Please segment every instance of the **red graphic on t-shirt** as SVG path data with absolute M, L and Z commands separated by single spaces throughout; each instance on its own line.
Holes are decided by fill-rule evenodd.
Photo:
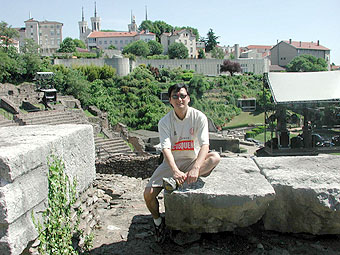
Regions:
M 194 150 L 194 141 L 192 140 L 183 140 L 178 142 L 172 147 L 172 151 L 178 150 L 179 151 Z

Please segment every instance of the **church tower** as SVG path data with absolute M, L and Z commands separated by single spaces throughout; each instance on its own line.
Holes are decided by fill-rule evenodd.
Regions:
M 92 32 L 93 31 L 100 31 L 100 24 L 101 20 L 100 17 L 97 17 L 96 6 L 96 1 L 95 4 L 95 8 L 94 17 L 91 17 Z
M 82 6 L 82 21 L 80 21 L 78 22 L 79 26 L 79 39 L 83 41 L 84 42 L 86 42 L 87 35 L 89 34 L 89 30 L 88 25 L 86 20 L 85 22 L 84 15 L 84 10 Z
M 128 28 L 129 32 L 137 32 L 138 30 L 137 25 L 135 20 L 135 16 L 132 14 L 132 10 L 131 12 L 131 24 L 128 25 Z

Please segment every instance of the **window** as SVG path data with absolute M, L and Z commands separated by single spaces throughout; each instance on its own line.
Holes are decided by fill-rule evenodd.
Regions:
M 187 70 L 190 70 L 190 64 L 187 64 L 186 67 Z
M 123 44 L 123 40 L 120 40 L 120 44 Z
M 184 40 L 184 44 L 187 45 L 187 40 Z
M 100 46 L 102 43 L 102 41 L 99 41 Z
M 54 30 L 51 30 L 50 33 L 52 37 L 54 34 Z
M 105 39 L 104 44 L 107 44 L 107 41 Z
M 118 40 L 115 40 L 115 44 L 118 44 Z

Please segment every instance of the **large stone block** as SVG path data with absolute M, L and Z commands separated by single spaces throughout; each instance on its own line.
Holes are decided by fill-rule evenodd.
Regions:
M 270 202 L 275 198 L 275 191 L 260 172 L 253 160 L 249 158 L 223 158 L 219 164 L 208 177 L 201 178 L 194 184 L 188 186 L 186 185 L 179 190 L 169 193 L 165 192 L 164 196 L 166 223 L 170 228 L 187 232 L 208 232 L 212 233 L 222 231 L 231 231 L 238 227 L 245 227 L 256 223 L 264 214 Z
M 274 188 L 276 193 L 276 198 L 270 205 L 263 219 L 266 230 L 274 230 L 282 232 L 290 232 L 297 233 L 302 232 L 314 234 L 340 234 L 340 177 L 339 173 L 340 157 L 328 155 L 323 155 L 319 156 L 276 157 L 270 157 L 256 158 L 255 160 L 261 171 Z
M 31 211 L 39 205 L 42 207 L 47 198 L 48 190 L 47 174 L 48 172 L 48 159 L 52 154 L 61 158 L 65 165 L 65 171 L 71 180 L 77 179 L 77 192 L 84 191 L 92 182 L 95 178 L 95 150 L 94 145 L 93 130 L 91 125 L 65 125 L 54 126 L 44 125 L 20 126 L 4 128 L 0 128 L 0 254 L 18 254 L 27 246 L 28 242 L 36 238 L 37 234 L 31 222 Z

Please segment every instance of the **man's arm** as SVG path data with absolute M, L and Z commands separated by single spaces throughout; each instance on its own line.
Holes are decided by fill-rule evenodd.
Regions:
M 185 182 L 187 175 L 178 168 L 175 162 L 173 155 L 171 151 L 171 149 L 165 148 L 163 150 L 163 154 L 166 161 L 170 167 L 171 171 L 172 169 L 174 179 L 176 179 L 177 180 L 179 184 L 183 184 Z
M 207 144 L 203 144 L 201 147 L 197 157 L 195 163 L 191 169 L 186 173 L 187 179 L 188 184 L 196 182 L 198 178 L 200 169 L 202 166 L 207 156 L 209 149 L 209 145 Z

